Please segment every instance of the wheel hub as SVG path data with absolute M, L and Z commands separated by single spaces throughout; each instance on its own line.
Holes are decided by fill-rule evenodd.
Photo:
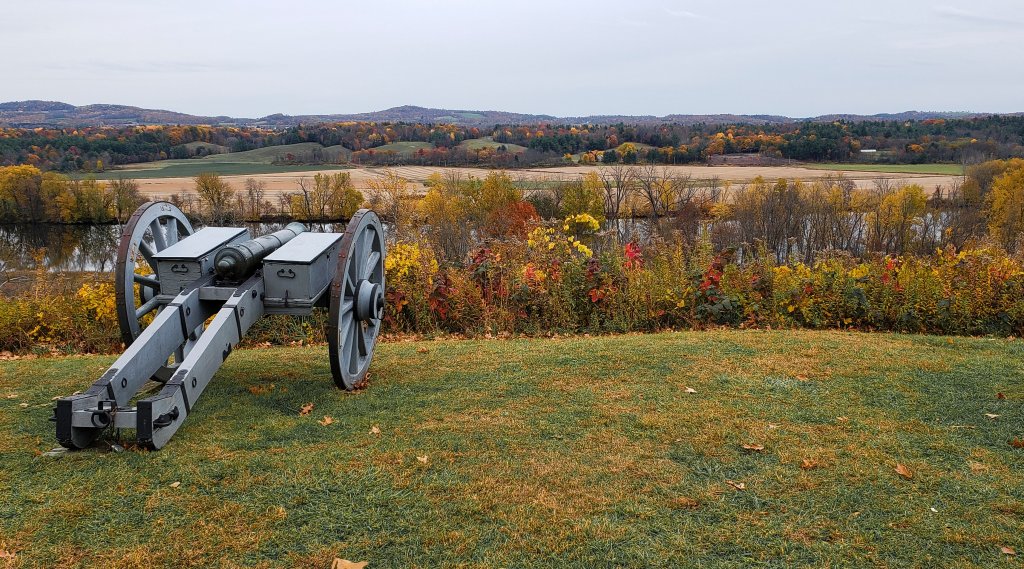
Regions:
M 355 305 L 355 316 L 357 320 L 363 321 L 373 319 L 378 320 L 382 318 L 384 305 L 384 297 L 382 287 L 367 280 L 360 280 L 357 286 L 357 293 Z

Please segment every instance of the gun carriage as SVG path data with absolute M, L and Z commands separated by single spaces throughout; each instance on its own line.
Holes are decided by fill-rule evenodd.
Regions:
M 70 449 L 88 448 L 106 428 L 134 429 L 139 444 L 160 450 L 182 425 L 213 376 L 255 322 L 266 314 L 309 315 L 316 306 L 328 308 L 327 340 L 331 373 L 338 388 L 351 390 L 365 379 L 376 343 L 384 307 L 385 236 L 379 217 L 369 209 L 356 212 L 343 233 L 313 233 L 297 222 L 273 233 L 253 238 L 246 228 L 206 227 L 196 232 L 180 209 L 168 202 L 147 202 L 136 211 L 125 226 L 119 245 L 115 274 L 116 304 L 121 333 L 127 349 L 85 392 L 58 399 L 54 412 L 58 443 Z M 157 393 L 135 400 L 150 380 L 163 384 Z

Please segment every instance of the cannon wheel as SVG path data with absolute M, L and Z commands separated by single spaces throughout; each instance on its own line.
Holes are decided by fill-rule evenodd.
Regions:
M 160 292 L 160 281 L 153 255 L 193 233 L 193 228 L 184 214 L 175 206 L 167 201 L 145 202 L 136 210 L 123 229 L 118 251 L 115 273 L 116 307 L 123 341 L 128 346 L 142 333 L 144 317 L 158 309 L 160 305 L 156 297 Z M 147 268 L 137 272 L 144 262 Z
M 365 380 L 378 336 L 383 315 L 385 284 L 384 276 L 385 240 L 383 227 L 378 216 L 371 210 L 361 209 L 352 218 L 346 228 L 341 242 L 336 277 L 332 280 L 327 335 L 333 379 L 339 388 L 352 390 Z

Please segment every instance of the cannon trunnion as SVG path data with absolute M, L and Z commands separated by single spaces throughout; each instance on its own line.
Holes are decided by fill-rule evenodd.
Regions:
M 195 233 L 186 217 L 169 202 L 147 202 L 136 211 L 123 231 L 115 270 L 118 318 L 127 349 L 85 392 L 59 399 L 54 410 L 57 440 L 66 448 L 77 449 L 91 445 L 107 427 L 135 429 L 138 442 L 153 449 L 162 448 L 182 425 L 213 376 L 254 322 L 266 314 L 308 315 L 316 307 L 329 308 L 327 331 L 330 366 L 335 383 L 342 389 L 352 389 L 365 379 L 379 332 L 384 304 L 384 230 L 377 215 L 369 210 L 359 210 L 342 233 L 309 233 L 303 225 L 296 222 L 277 232 L 253 239 L 245 228 L 207 227 Z M 131 403 L 150 380 L 163 384 L 157 393 Z

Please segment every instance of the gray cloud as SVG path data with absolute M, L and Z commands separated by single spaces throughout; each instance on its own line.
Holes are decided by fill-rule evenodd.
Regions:
M 763 113 L 803 116 L 836 112 L 886 112 L 913 109 L 1020 111 L 1024 76 L 1005 64 L 1024 60 L 1024 3 L 993 0 L 868 0 L 840 2 L 733 0 L 593 0 L 585 4 L 536 0 L 509 2 L 393 0 L 382 2 L 183 0 L 167 3 L 104 0 L 91 3 L 54 0 L 5 4 L 0 20 L 0 52 L 18 56 L 0 58 L 0 100 L 57 99 L 76 104 L 114 102 L 207 115 L 260 116 L 277 112 L 294 114 L 371 111 L 403 104 L 471 109 L 494 109 L 571 116 L 593 114 Z

